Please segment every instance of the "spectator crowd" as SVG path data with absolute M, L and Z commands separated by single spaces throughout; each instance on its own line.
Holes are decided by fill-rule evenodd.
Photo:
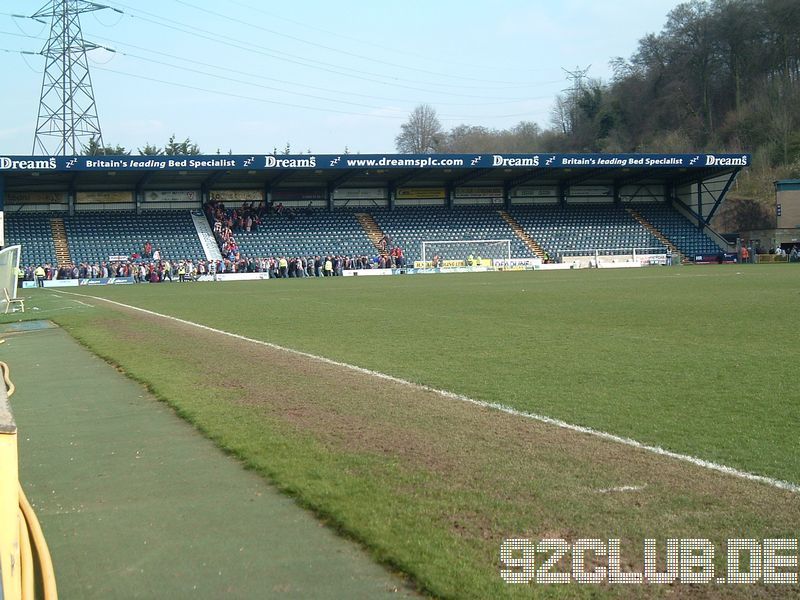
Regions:
M 233 272 L 267 272 L 271 278 L 341 276 L 345 270 L 356 270 L 378 268 L 404 268 L 405 258 L 401 248 L 395 246 L 389 251 L 373 256 L 347 256 L 336 254 L 323 254 L 312 256 L 294 256 L 246 257 L 241 253 L 234 234 L 255 232 L 267 218 L 283 218 L 294 220 L 297 214 L 295 210 L 281 204 L 273 205 L 257 204 L 245 202 L 239 208 L 227 209 L 223 203 L 213 201 L 204 205 L 204 212 L 212 227 L 214 235 L 224 260 L 217 267 L 216 273 Z M 385 249 L 390 238 L 386 235 L 381 241 L 381 247 Z

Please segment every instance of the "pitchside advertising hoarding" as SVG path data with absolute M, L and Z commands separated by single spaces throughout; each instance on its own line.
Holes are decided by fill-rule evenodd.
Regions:
M 85 171 L 184 171 L 249 170 L 256 171 L 287 170 L 418 169 L 534 168 L 547 169 L 587 168 L 598 169 L 639 168 L 644 169 L 663 168 L 667 169 L 716 167 L 721 168 L 745 167 L 751 164 L 750 154 L 704 154 L 442 154 L 420 155 L 280 155 L 174 156 L 72 156 L 60 157 L 24 156 L 0 156 L 0 172 Z

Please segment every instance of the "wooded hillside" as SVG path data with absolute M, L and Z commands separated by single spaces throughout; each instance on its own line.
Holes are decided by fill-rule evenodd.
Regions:
M 740 177 L 715 225 L 725 231 L 768 226 L 774 221 L 774 179 L 800 176 L 800 0 L 693 0 L 673 9 L 660 33 L 643 36 L 633 57 L 612 59 L 613 81 L 584 80 L 570 92 L 558 98 L 552 112 L 551 128 L 543 130 L 533 123 L 522 123 L 504 132 L 463 125 L 443 134 L 439 151 L 520 151 L 522 146 L 539 151 L 622 152 L 694 152 L 709 151 L 750 152 L 753 156 L 753 166 Z

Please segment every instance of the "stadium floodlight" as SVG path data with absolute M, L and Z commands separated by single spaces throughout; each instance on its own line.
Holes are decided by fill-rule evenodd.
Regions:
M 421 260 L 428 263 L 429 257 L 439 256 L 441 260 L 464 260 L 470 255 L 476 258 L 511 261 L 511 239 L 475 240 L 465 240 L 437 240 L 421 242 Z

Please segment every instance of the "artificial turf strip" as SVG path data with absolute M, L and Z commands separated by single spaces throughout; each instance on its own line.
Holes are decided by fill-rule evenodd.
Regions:
M 725 476 L 620 445 L 467 404 L 445 400 L 436 395 L 176 323 L 94 302 L 95 307 L 69 310 L 58 318 L 78 339 L 144 383 L 215 440 L 341 530 L 361 540 L 377 558 L 410 574 L 425 591 L 441 597 L 528 597 L 533 593 L 547 597 L 637 597 L 686 593 L 738 597 L 783 597 L 800 592 L 796 587 L 710 586 L 706 588 L 615 586 L 508 586 L 499 578 L 499 548 L 505 536 L 622 539 L 626 566 L 641 570 L 641 544 L 645 536 L 663 540 L 669 537 L 708 538 L 718 545 L 717 568 L 724 567 L 723 540 L 733 537 L 797 537 L 800 509 L 798 495 Z M 640 491 L 608 494 L 602 490 L 633 484 Z M 235 357 L 235 368 L 222 370 L 219 357 Z
M 17 390 L 11 401 L 19 428 L 20 475 L 48 538 L 61 598 L 325 598 L 373 598 L 408 591 L 402 580 L 379 567 L 360 549 L 321 526 L 319 522 L 238 462 L 225 455 L 140 387 L 82 348 L 61 329 L 6 335 L 6 343 L 0 346 L 0 360 L 8 361 Z M 160 377 L 181 379 L 169 368 L 157 371 Z M 163 368 L 169 362 L 153 355 Z

